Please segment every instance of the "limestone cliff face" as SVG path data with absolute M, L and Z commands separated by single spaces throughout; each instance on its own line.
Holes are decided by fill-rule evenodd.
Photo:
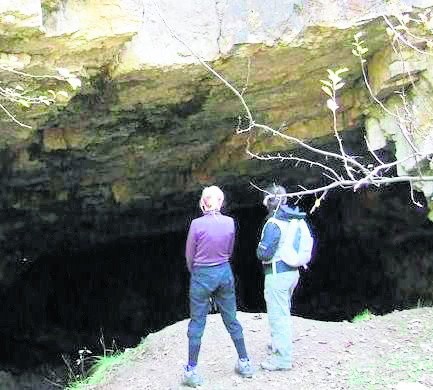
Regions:
M 326 1 L 198 0 L 179 1 L 127 0 L 2 0 L 0 6 L 0 79 L 3 87 L 14 87 L 21 82 L 33 94 L 45 94 L 50 90 L 67 92 L 54 105 L 25 107 L 4 103 L 8 109 L 31 129 L 13 124 L 5 114 L 0 117 L 1 201 L 4 212 L 0 224 L 0 285 L 10 284 L 22 268 L 41 254 L 63 246 L 74 249 L 119 237 L 182 228 L 186 216 L 195 206 L 191 198 L 203 184 L 217 182 L 233 190 L 233 205 L 243 206 L 255 199 L 245 199 L 241 189 L 252 178 L 262 181 L 278 175 L 291 184 L 309 171 L 270 173 L 275 166 L 249 160 L 244 152 L 247 137 L 234 134 L 241 108 L 236 97 L 201 66 L 190 50 L 209 63 L 240 90 L 246 87 L 245 98 L 259 119 L 292 135 L 322 143 L 329 142 L 333 122 L 318 80 L 325 78 L 327 68 L 347 67 L 346 85 L 341 97 L 342 109 L 338 117 L 338 129 L 358 134 L 349 146 L 357 151 L 365 128 L 373 146 L 383 147 L 388 140 L 394 142 L 397 156 L 403 156 L 408 146 L 405 139 L 399 139 L 392 118 L 377 110 L 362 82 L 358 59 L 351 54 L 353 35 L 360 30 L 364 30 L 369 53 L 369 76 L 375 93 L 388 105 L 393 104 L 395 86 L 415 84 L 408 97 L 411 105 L 421 111 L 430 101 L 432 56 L 408 54 L 407 60 L 413 76 L 410 80 L 390 47 L 381 15 L 395 13 L 396 9 L 415 12 L 433 6 L 433 1 L 405 1 L 397 2 L 365 0 Z M 294 147 L 266 134 L 253 134 L 249 140 L 255 151 L 286 151 Z M 422 131 L 416 141 L 422 150 L 432 149 L 431 110 L 425 110 L 417 127 Z M 49 77 L 38 78 L 12 73 L 4 68 L 33 75 L 57 75 L 60 67 L 81 78 L 82 86 L 75 90 L 66 82 Z M 431 184 L 421 188 L 430 199 L 433 192 Z M 413 169 L 413 161 L 400 168 L 402 173 Z M 433 169 L 426 164 L 425 174 Z

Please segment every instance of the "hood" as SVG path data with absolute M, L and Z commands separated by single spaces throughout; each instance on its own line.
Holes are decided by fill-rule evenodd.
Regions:
M 298 219 L 303 219 L 306 217 L 306 213 L 299 210 L 299 207 L 292 208 L 286 205 L 281 205 L 277 210 L 274 215 L 275 218 L 282 220 L 287 220 L 295 218 Z

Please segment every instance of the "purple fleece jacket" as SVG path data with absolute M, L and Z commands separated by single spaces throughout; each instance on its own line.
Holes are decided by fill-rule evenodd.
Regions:
M 219 212 L 211 211 L 213 212 L 207 212 L 201 217 L 194 219 L 191 223 L 188 234 L 185 254 L 187 267 L 190 273 L 195 266 L 209 266 L 218 265 L 229 261 L 233 251 L 235 236 L 235 227 L 233 218 L 223 215 Z

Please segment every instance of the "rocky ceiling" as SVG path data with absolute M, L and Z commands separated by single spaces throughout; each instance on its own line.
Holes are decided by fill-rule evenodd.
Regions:
M 415 13 L 433 5 L 433 1 L 313 0 L 298 1 L 222 0 L 155 1 L 151 0 L 2 0 L 0 6 L 0 87 L 9 88 L 23 87 L 31 96 L 57 95 L 55 104 L 25 106 L 1 100 L 2 106 L 29 128 L 18 125 L 2 110 L 0 117 L 1 200 L 2 216 L 0 223 L 0 284 L 5 287 L 42 254 L 61 249 L 80 249 L 117 238 L 184 228 L 186 218 L 195 208 L 197 193 L 203 185 L 216 182 L 227 189 L 232 207 L 244 207 L 256 201 L 257 195 L 248 188 L 250 179 L 263 183 L 275 178 L 294 185 L 318 183 L 313 170 L 305 168 L 294 169 L 278 163 L 269 164 L 250 159 L 245 152 L 247 135 L 237 135 L 235 131 L 242 108 L 237 97 L 201 65 L 188 48 L 210 64 L 244 94 L 246 101 L 258 119 L 287 133 L 332 149 L 337 146 L 331 135 L 332 121 L 319 80 L 325 78 L 327 68 L 347 67 L 338 123 L 349 148 L 355 152 L 361 151 L 365 129 L 393 141 L 397 155 L 401 149 L 385 115 L 379 114 L 362 81 L 358 59 L 352 53 L 353 35 L 360 30 L 364 31 L 369 52 L 369 76 L 374 93 L 386 100 L 395 87 L 416 81 L 417 89 L 410 97 L 415 102 L 428 100 L 433 76 L 431 56 L 408 54 L 404 61 L 411 65 L 412 77 L 409 81 L 400 57 L 391 50 L 381 14 L 392 14 L 397 9 Z M 256 152 L 293 150 L 294 146 L 266 134 L 249 134 L 250 145 Z M 431 134 L 431 111 L 425 110 L 420 128 Z M 81 85 L 72 85 L 64 80 L 65 74 L 79 77 Z M 433 148 L 433 138 L 423 135 L 423 148 Z M 433 194 L 433 187 L 426 184 L 422 189 L 428 198 Z

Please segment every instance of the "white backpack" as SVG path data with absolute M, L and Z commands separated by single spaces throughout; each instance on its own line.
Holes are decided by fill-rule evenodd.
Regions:
M 278 248 L 273 258 L 276 260 L 282 260 L 287 264 L 293 267 L 302 267 L 307 268 L 307 264 L 311 261 L 313 245 L 314 241 L 309 228 L 305 220 L 303 219 L 296 219 L 294 218 L 289 221 L 282 221 L 272 217 L 267 221 L 277 224 L 279 227 L 281 232 L 281 236 Z

